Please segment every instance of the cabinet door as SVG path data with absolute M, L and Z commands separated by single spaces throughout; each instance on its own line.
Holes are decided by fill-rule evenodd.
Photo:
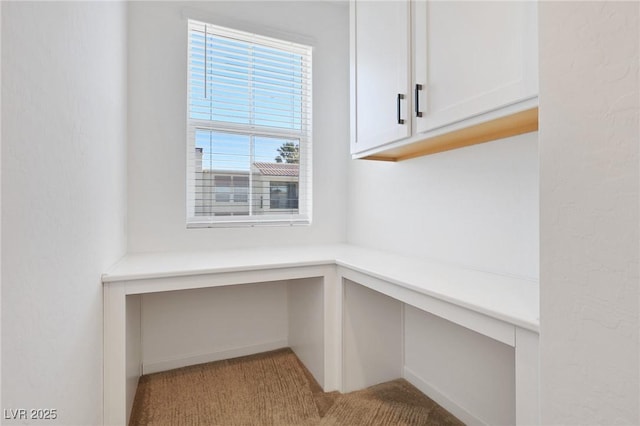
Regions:
M 537 57 L 537 4 L 533 1 L 418 1 L 413 4 L 414 46 L 414 83 L 424 85 L 419 97 L 423 116 L 416 119 L 416 132 L 423 132 L 536 97 L 538 92 Z
M 364 1 L 351 1 L 351 51 L 352 119 L 351 152 L 356 153 L 407 137 L 411 135 L 410 102 L 409 86 L 410 82 L 410 5 L 408 0 L 394 1 Z

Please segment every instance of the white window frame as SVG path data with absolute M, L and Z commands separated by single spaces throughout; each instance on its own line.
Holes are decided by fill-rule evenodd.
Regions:
M 298 43 L 264 36 L 249 32 L 227 28 L 197 20 L 187 19 L 188 40 L 187 51 L 187 157 L 187 187 L 186 220 L 187 228 L 200 228 L 246 226 L 283 225 L 311 225 L 312 214 L 312 47 Z M 309 113 L 302 118 L 302 129 L 298 131 L 263 126 L 194 119 L 190 116 L 191 70 L 190 51 L 192 21 L 199 25 L 206 24 L 208 29 L 216 29 L 215 35 L 232 36 L 241 40 L 280 49 L 288 45 L 294 50 L 308 49 L 308 86 L 304 88 L 308 93 L 302 108 Z M 195 216 L 195 188 L 191 177 L 195 172 L 195 161 L 191 161 L 195 152 L 195 136 L 197 130 L 232 133 L 253 137 L 273 137 L 299 140 L 299 160 L 298 189 L 299 195 L 298 214 L 282 214 L 274 213 L 245 216 Z M 251 205 L 252 183 L 251 169 L 249 173 L 250 179 L 248 198 Z M 253 139 L 250 144 L 253 148 Z

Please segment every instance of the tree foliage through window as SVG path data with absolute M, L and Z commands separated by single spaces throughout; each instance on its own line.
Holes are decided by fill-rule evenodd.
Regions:
M 277 150 L 279 155 L 274 158 L 277 163 L 283 163 L 283 162 L 291 164 L 299 164 L 299 144 L 289 141 L 282 144 Z

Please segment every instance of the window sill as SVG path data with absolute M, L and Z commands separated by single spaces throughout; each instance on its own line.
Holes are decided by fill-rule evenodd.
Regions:
M 187 229 L 218 228 L 258 227 L 271 227 L 294 226 L 307 226 L 311 225 L 311 220 L 306 218 L 302 218 L 298 219 L 278 219 L 244 220 L 228 220 L 212 222 L 207 221 L 199 222 L 188 222 L 186 225 Z

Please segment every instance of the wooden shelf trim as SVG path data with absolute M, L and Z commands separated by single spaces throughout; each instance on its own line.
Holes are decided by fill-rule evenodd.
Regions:
M 440 135 L 422 140 L 403 146 L 386 150 L 363 158 L 363 159 L 394 162 L 478 144 L 539 130 L 538 129 L 538 107 L 526 110 Z

